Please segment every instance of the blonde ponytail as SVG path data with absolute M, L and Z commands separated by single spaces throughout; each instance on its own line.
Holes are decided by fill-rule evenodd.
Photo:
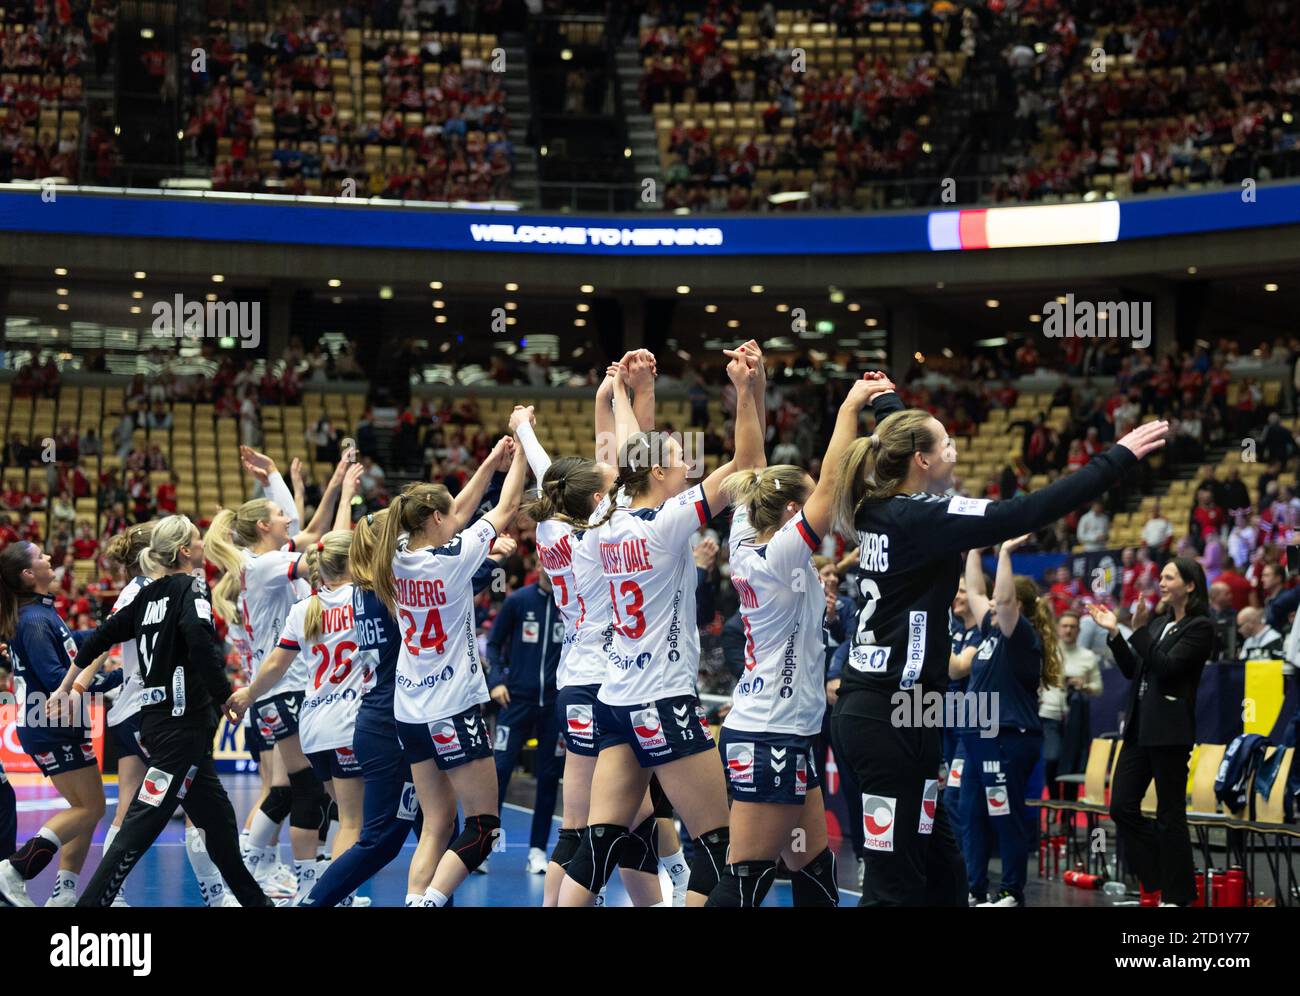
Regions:
M 314 590 L 306 607 L 304 621 L 304 637 L 308 640 L 313 640 L 321 634 L 323 609 L 318 590 L 326 586 L 331 586 L 348 578 L 349 555 L 353 538 L 352 530 L 333 530 L 323 536 L 319 542 L 309 548 L 304 557 L 308 578 Z
M 1038 635 L 1042 645 L 1042 665 L 1040 675 L 1040 685 L 1045 688 L 1060 688 L 1063 683 L 1063 661 L 1057 636 L 1056 621 L 1048 600 L 1040 597 L 1037 585 L 1031 578 L 1017 574 L 1014 578 L 1015 589 L 1022 613 L 1029 621 Z
M 378 539 L 388 512 L 387 508 L 378 512 L 366 514 L 356 523 L 350 550 L 349 571 L 355 585 L 373 591 L 375 586 L 376 564 L 375 554 L 378 546 Z M 391 570 L 391 560 L 387 569 Z
M 189 518 L 183 515 L 172 515 L 164 518 L 152 526 L 149 546 L 139 556 L 140 565 L 149 575 L 156 576 L 178 566 L 182 549 L 191 545 L 195 534 L 195 528 Z
M 802 506 L 809 494 L 808 478 L 804 469 L 791 465 L 778 465 L 765 468 L 739 471 L 728 476 L 722 483 L 722 489 L 732 505 L 745 507 L 751 524 L 758 534 L 768 533 L 781 525 L 786 505 L 792 502 Z

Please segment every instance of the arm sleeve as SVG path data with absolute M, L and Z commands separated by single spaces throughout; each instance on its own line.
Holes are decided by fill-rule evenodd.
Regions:
M 842 670 L 847 659 L 852 645 L 850 641 L 845 641 L 838 646 L 834 652 L 827 673 L 827 681 L 842 677 Z
M 480 593 L 490 585 L 492 580 L 494 571 L 497 566 L 496 562 L 488 558 L 484 558 L 471 580 L 473 590 L 476 595 Z
M 709 572 L 700 567 L 696 566 L 696 622 L 699 627 L 707 626 L 713 619 L 716 609 L 715 587 L 711 582 Z
M 107 672 L 101 669 L 90 684 L 89 691 L 93 693 L 105 693 L 123 684 L 124 673 L 120 667 Z
M 1162 649 L 1152 644 L 1149 632 L 1146 628 L 1133 634 L 1131 642 L 1134 651 L 1145 659 L 1148 667 L 1152 673 L 1165 678 L 1177 677 L 1183 672 L 1198 668 L 1209 660 L 1213 647 L 1213 628 L 1206 619 L 1203 624 L 1199 621 L 1182 633 L 1166 648 Z
M 1116 664 L 1127 679 L 1133 680 L 1138 672 L 1138 661 L 1131 646 L 1121 633 L 1117 630 L 1116 634 L 1108 639 L 1107 644 L 1113 655 Z M 1137 637 L 1136 632 L 1132 636 Z
M 192 588 L 187 588 L 179 621 L 179 625 L 188 653 L 189 664 L 194 668 L 196 680 L 206 688 L 218 709 L 230 697 L 231 689 L 225 673 L 225 660 L 221 642 L 216 632 L 212 619 L 212 607 L 205 594 L 200 595 Z
M 524 450 L 530 468 L 536 480 L 540 483 L 544 474 L 549 467 L 551 462 L 549 457 L 545 450 L 537 439 L 533 426 L 529 423 L 524 423 L 517 431 L 516 435 Z
M 872 411 L 878 423 L 891 414 L 905 409 L 897 392 L 886 392 L 876 396 L 871 403 Z
M 285 482 L 281 474 L 277 471 L 269 476 L 267 486 L 263 489 L 266 497 L 280 507 L 281 511 L 289 518 L 288 535 L 292 536 L 300 532 L 300 521 L 297 514 L 296 505 L 292 492 Z
M 79 661 L 93 661 L 116 645 L 134 639 L 136 634 L 135 623 L 137 607 L 143 603 L 143 599 L 137 599 L 128 606 L 121 610 L 115 612 L 87 637 L 79 646 L 77 657 Z M 74 663 L 79 670 L 82 665 Z M 60 673 L 59 680 L 63 679 Z
M 305 640 L 302 631 L 305 614 L 305 599 L 302 603 L 295 603 L 288 613 L 277 642 L 277 648 L 298 653 L 302 651 Z M 298 608 L 299 604 L 304 605 L 303 609 Z
M 744 656 L 744 635 L 743 622 L 738 611 L 734 616 L 727 620 L 723 628 L 721 640 L 724 662 L 729 672 L 736 678 L 743 674 L 745 665 Z
M 918 500 L 898 503 L 900 519 L 916 555 L 928 559 L 979 547 L 989 546 L 1022 533 L 1035 531 L 1102 493 L 1136 463 L 1136 459 L 1127 448 L 1114 447 L 1074 473 L 1038 491 L 1003 501 L 955 496 L 944 500 Z
M 491 670 L 489 685 L 504 683 L 508 677 L 508 656 L 504 653 L 506 645 L 512 633 L 515 600 L 507 597 L 492 623 L 486 643 L 486 656 Z

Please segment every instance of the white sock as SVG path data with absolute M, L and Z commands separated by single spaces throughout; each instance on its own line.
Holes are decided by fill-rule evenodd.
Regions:
M 76 895 L 79 879 L 79 873 L 68 871 L 60 869 L 57 873 L 56 885 L 54 891 L 59 893 L 70 892 Z
M 59 838 L 56 833 L 47 826 L 42 826 L 36 836 L 46 839 L 54 845 L 56 849 L 61 848 L 63 842 Z
M 690 877 L 690 870 L 685 858 L 683 850 L 679 848 L 675 853 L 660 857 L 660 863 L 671 879 L 674 898 L 684 898 Z
M 211 906 L 220 901 L 225 889 L 223 880 L 218 870 L 207 853 L 204 832 L 197 827 L 189 826 L 185 832 L 186 853 L 190 864 L 199 885 L 200 891 L 206 905 Z
M 424 895 L 422 905 L 428 907 L 441 907 L 445 906 L 449 898 L 448 896 L 430 886 Z
M 107 853 L 114 839 L 120 830 L 119 826 L 111 824 L 106 832 L 102 846 L 102 852 Z
M 338 820 L 331 820 L 328 827 L 326 840 L 323 846 L 323 853 L 330 856 L 333 852 L 335 839 L 339 830 L 340 824 Z
M 424 896 L 418 893 L 408 893 L 405 898 L 405 907 L 410 908 L 423 906 Z
M 294 905 L 300 904 L 310 893 L 315 884 L 317 871 L 317 862 L 313 859 L 302 861 L 295 859 L 294 864 L 294 871 L 297 877 L 297 890 L 294 901 Z

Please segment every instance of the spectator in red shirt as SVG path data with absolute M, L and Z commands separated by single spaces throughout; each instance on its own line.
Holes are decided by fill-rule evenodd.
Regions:
M 1231 603 L 1234 611 L 1238 612 L 1250 604 L 1253 589 L 1249 581 L 1240 573 L 1236 564 L 1230 561 L 1217 578 L 1217 582 L 1226 586 L 1231 594 Z
M 156 498 L 159 514 L 171 515 L 177 513 L 177 485 L 180 479 L 176 472 L 171 472 L 169 480 L 161 484 L 156 491 Z
M 1072 578 L 1070 570 L 1067 566 L 1061 566 L 1056 569 L 1055 580 L 1050 589 L 1050 595 L 1054 611 L 1058 617 L 1064 612 L 1072 608 L 1074 600 L 1082 594 L 1083 590 L 1082 586 L 1077 579 Z
M 1226 513 L 1215 501 L 1212 493 L 1209 488 L 1203 488 L 1197 491 L 1197 505 L 1193 508 L 1189 522 L 1189 535 L 1199 552 L 1203 552 L 1206 539 L 1213 533 L 1219 533 L 1227 520 Z

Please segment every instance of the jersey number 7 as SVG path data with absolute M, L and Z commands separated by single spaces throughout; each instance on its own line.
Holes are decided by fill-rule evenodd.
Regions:
M 408 625 L 403 638 L 408 653 L 418 657 L 423 649 L 434 649 L 438 655 L 445 652 L 447 637 L 442 624 L 439 609 L 434 608 L 427 610 L 424 628 L 418 646 L 411 642 L 416 630 L 416 623 L 412 613 L 403 609 L 399 613 Z

